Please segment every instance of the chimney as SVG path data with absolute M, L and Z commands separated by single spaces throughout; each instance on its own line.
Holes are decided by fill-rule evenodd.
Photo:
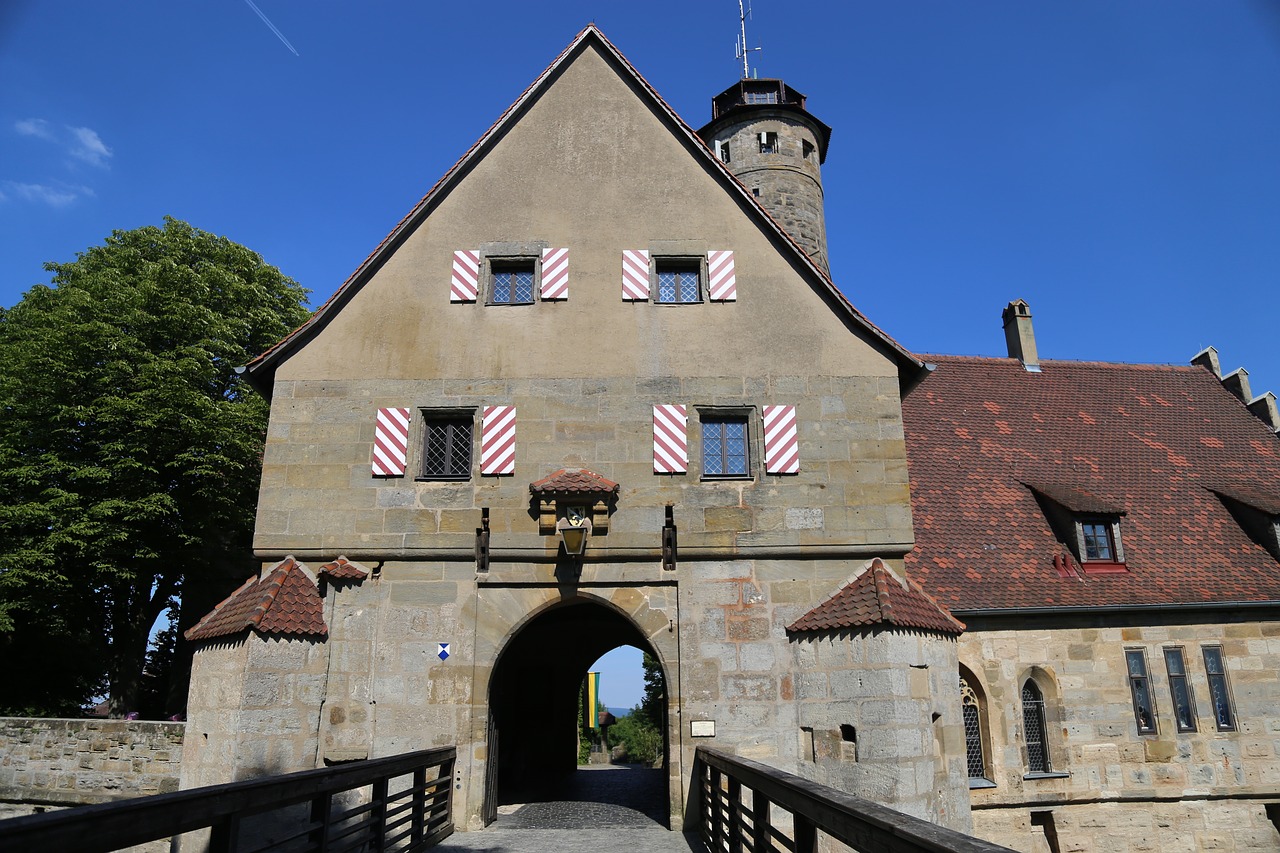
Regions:
M 1002 313 L 1009 358 L 1018 358 L 1023 364 L 1025 369 L 1031 372 L 1040 372 L 1040 368 L 1032 324 L 1032 317 L 1027 303 L 1023 300 L 1018 299 L 1009 303 Z
M 1217 349 L 1212 346 L 1208 346 L 1203 350 L 1191 359 L 1190 364 L 1203 367 L 1211 372 L 1215 378 L 1222 379 L 1221 370 Z
M 1249 411 L 1261 420 L 1273 431 L 1280 432 L 1280 412 L 1277 407 L 1277 399 L 1275 394 L 1269 391 L 1254 399 L 1247 404 Z
M 1247 405 L 1252 399 L 1247 370 L 1242 367 L 1221 378 L 1223 386 L 1242 402 Z

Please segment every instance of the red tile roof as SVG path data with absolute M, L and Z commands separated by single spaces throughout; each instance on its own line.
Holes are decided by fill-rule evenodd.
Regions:
M 889 625 L 952 634 L 962 633 L 965 626 L 952 617 L 916 584 L 908 579 L 900 578 L 876 558 L 861 573 L 826 601 L 811 610 L 787 628 L 789 632 L 817 631 Z
M 1254 495 L 1253 500 L 1275 506 L 1280 500 L 1280 439 L 1231 395 L 1209 371 L 1199 367 L 1044 361 L 1040 373 L 1028 372 L 1015 359 L 925 356 L 937 369 L 904 399 L 903 404 L 917 548 L 906 558 L 909 574 L 952 610 L 1280 601 L 1280 564 L 1246 534 L 1212 490 Z M 1089 497 L 1119 513 L 1127 573 L 1095 574 L 1054 571 L 1054 558 L 1064 553 L 1030 488 L 1055 490 L 1066 505 L 1087 512 Z
M 583 494 L 612 494 L 618 492 L 619 484 L 589 470 L 580 468 L 568 468 L 559 470 L 545 478 L 530 484 L 530 493 Z
M 327 627 L 323 619 L 323 606 L 317 587 L 311 578 L 293 558 L 289 556 L 264 577 L 249 579 L 236 591 L 185 633 L 186 639 L 194 641 L 232 635 L 251 629 L 263 634 L 277 634 L 303 636 L 327 636 Z
M 368 576 L 368 572 L 340 555 L 338 558 L 320 567 L 318 574 L 327 575 L 336 580 L 349 580 L 360 581 Z

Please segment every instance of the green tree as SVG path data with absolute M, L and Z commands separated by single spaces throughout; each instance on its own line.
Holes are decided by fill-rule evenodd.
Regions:
M 642 666 L 644 685 L 644 693 L 640 703 L 633 711 L 633 716 L 637 713 L 642 716 L 651 728 L 660 731 L 665 724 L 666 718 L 666 704 L 665 681 L 661 668 L 657 660 L 645 651 L 642 657 Z
M 113 716 L 136 709 L 149 632 L 176 597 L 210 579 L 251 573 L 250 540 L 268 405 L 234 371 L 304 320 L 306 291 L 247 248 L 166 217 L 163 226 L 117 232 L 68 263 L 48 263 L 52 284 L 34 286 L 15 307 L 0 311 L 0 672 L 0 712 L 66 714 L 106 687 Z

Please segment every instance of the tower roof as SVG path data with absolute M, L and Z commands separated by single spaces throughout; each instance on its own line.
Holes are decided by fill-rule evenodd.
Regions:
M 832 128 L 806 110 L 806 97 L 777 78 L 754 78 L 740 80 L 712 99 L 712 119 L 697 132 L 705 140 L 714 133 L 712 129 L 730 121 L 744 119 L 752 114 L 767 111 L 776 112 L 780 111 L 792 113 L 802 117 L 812 125 L 819 144 L 819 161 L 825 162 Z

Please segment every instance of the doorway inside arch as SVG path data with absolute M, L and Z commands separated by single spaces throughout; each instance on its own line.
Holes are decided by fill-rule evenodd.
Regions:
M 594 663 L 614 649 L 629 645 L 657 659 L 655 651 L 629 618 L 607 605 L 579 599 L 555 606 L 540 614 L 511 638 L 495 665 L 489 692 L 489 772 L 486 782 L 485 823 L 500 818 L 505 825 L 570 829 L 655 822 L 669 824 L 665 683 L 659 685 L 663 692 L 657 768 L 627 761 L 620 754 L 616 764 L 600 753 L 593 762 L 579 766 L 583 716 L 580 704 L 584 679 Z

